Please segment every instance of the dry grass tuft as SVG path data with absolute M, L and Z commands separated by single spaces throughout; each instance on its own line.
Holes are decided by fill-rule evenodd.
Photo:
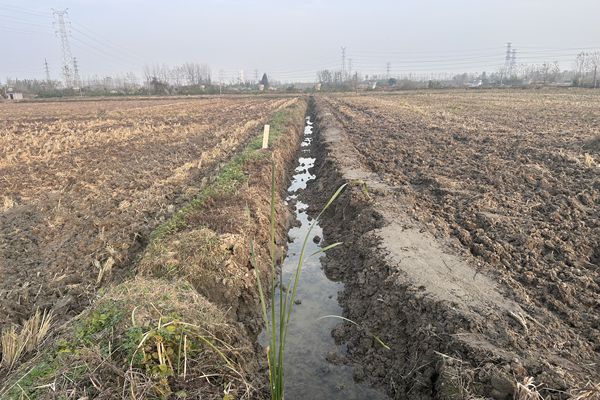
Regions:
M 51 326 L 53 318 L 53 312 L 45 310 L 42 314 L 38 308 L 35 314 L 24 323 L 20 330 L 14 326 L 3 332 L 1 337 L 2 357 L 0 361 L 0 367 L 10 370 L 14 367 L 23 354 L 35 350 L 46 336 Z
M 600 382 L 595 384 L 588 382 L 583 388 L 571 390 L 570 395 L 570 400 L 595 400 L 600 399 Z
M 1 339 L 2 353 L 2 358 L 0 361 L 0 367 L 11 370 L 21 356 L 26 346 L 26 337 L 23 336 L 23 329 L 19 333 L 16 327 L 14 325 L 2 333 Z
M 100 263 L 98 260 L 94 260 L 93 265 L 99 270 L 97 278 L 96 284 L 100 284 L 104 278 L 110 274 L 115 263 L 113 257 L 109 257 L 104 263 Z
M 533 377 L 526 377 L 522 383 L 518 381 L 515 392 L 514 399 L 517 400 L 545 400 L 538 391 L 538 386 L 535 385 Z
M 32 351 L 38 347 L 38 346 L 46 336 L 51 326 L 54 315 L 52 311 L 49 312 L 46 310 L 41 314 L 39 308 L 32 317 L 24 323 L 22 331 L 28 338 L 25 348 L 26 353 Z
M 69 323 L 68 333 L 44 349 L 36 359 L 15 369 L 12 381 L 8 381 L 7 389 L 0 392 L 0 398 L 104 398 L 145 399 L 186 397 L 194 398 L 222 399 L 224 387 L 238 400 L 256 398 L 257 390 L 254 386 L 258 366 L 248 361 L 252 358 L 252 344 L 243 334 L 237 324 L 232 324 L 224 312 L 200 295 L 185 281 L 138 278 L 111 288 L 77 319 Z M 39 342 L 51 320 L 51 314 L 38 314 L 20 330 L 12 328 L 6 336 L 14 354 L 24 354 L 30 342 L 23 338 L 32 338 L 31 345 Z
M 8 210 L 16 206 L 16 202 L 11 198 L 7 196 L 3 196 L 3 198 L 1 210 L 3 212 Z
M 596 164 L 594 157 L 588 153 L 584 153 L 584 157 L 583 161 L 586 166 L 589 167 L 594 167 Z

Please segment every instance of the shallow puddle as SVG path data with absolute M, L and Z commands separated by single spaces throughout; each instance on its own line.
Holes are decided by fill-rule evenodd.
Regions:
M 321 318 L 327 315 L 342 315 L 342 310 L 337 301 L 337 294 L 344 286 L 340 283 L 331 281 L 326 277 L 318 255 L 305 259 L 298 286 L 297 301 L 292 314 L 287 337 L 285 365 L 285 400 L 308 399 L 312 400 L 329 399 L 357 400 L 362 399 L 388 399 L 384 395 L 365 385 L 356 383 L 353 379 L 352 366 L 338 363 L 344 358 L 343 348 L 336 345 L 331 335 L 332 329 L 341 322 L 337 318 Z M 316 178 L 310 171 L 316 160 L 313 156 L 312 121 L 307 117 L 300 157 L 288 193 L 287 202 L 294 205 L 294 209 L 299 225 L 290 229 L 288 233 L 290 241 L 287 255 L 282 266 L 283 282 L 288 282 L 296 269 L 303 241 L 313 220 L 309 217 L 307 211 L 310 206 L 298 200 L 298 193 L 307 188 L 307 183 Z M 317 223 L 311 233 L 305 254 L 311 255 L 320 249 L 319 240 L 323 234 L 321 228 Z M 264 345 L 267 339 L 264 331 L 259 341 Z M 332 193 L 337 188 L 330 188 Z

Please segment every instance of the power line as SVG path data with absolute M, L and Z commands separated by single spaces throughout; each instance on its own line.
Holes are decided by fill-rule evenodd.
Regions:
M 32 35 L 30 34 L 37 35 L 48 35 L 46 34 L 48 33 L 39 31 L 31 30 L 30 31 L 24 30 L 16 29 L 3 26 L 0 26 L 0 31 L 10 33 L 19 34 L 23 34 Z
M 126 52 L 118 51 L 113 48 L 109 47 L 104 43 L 81 31 L 75 28 L 73 28 L 74 31 L 81 34 L 83 36 L 73 36 L 73 39 L 78 41 L 90 47 L 94 47 L 100 51 L 104 54 L 114 58 L 117 58 L 121 60 L 126 60 L 126 62 L 137 65 L 144 62 L 132 57 Z
M 26 25 L 24 26 L 48 29 L 52 28 L 50 24 L 46 25 L 38 23 L 20 19 L 12 17 L 13 16 L 7 16 L 0 14 L 0 19 L 6 22 L 15 24 L 19 26 Z
M 399 50 L 383 50 L 371 49 L 363 50 L 359 49 L 351 51 L 354 54 L 360 53 L 363 54 L 371 54 L 394 55 L 428 55 L 433 54 L 437 56 L 450 53 L 454 55 L 461 55 L 480 54 L 484 52 L 490 52 L 497 53 L 503 47 L 488 47 L 490 48 L 476 49 L 458 49 L 452 50 L 448 49 L 438 50 L 407 51 Z
M 103 38 L 97 38 L 101 36 L 79 23 L 73 23 L 78 27 L 73 27 L 71 22 L 67 21 L 66 24 L 70 28 L 67 35 L 73 40 L 78 40 L 72 36 L 70 30 L 76 32 L 90 41 L 99 45 L 103 50 L 99 51 L 105 56 L 109 54 L 109 56 L 120 60 L 127 59 L 129 63 L 139 65 L 143 59 L 133 52 L 111 42 L 107 39 Z M 49 28 L 50 26 L 40 24 L 29 19 L 25 20 L 22 14 L 17 17 L 13 15 L 4 15 L 0 14 L 0 18 L 4 18 L 5 20 L 14 24 L 23 25 L 38 28 Z M 47 15 L 38 12 L 16 8 L 3 8 L 0 4 L 0 11 L 13 12 L 24 14 L 29 18 L 33 17 L 37 18 L 42 17 L 47 17 Z M 37 33 L 34 31 L 18 32 L 12 28 L 10 32 L 32 34 Z M 83 40 L 78 41 L 88 47 L 92 47 L 89 43 Z M 54 24 L 56 24 L 57 17 L 53 12 Z M 58 36 L 60 34 L 59 29 L 55 29 Z M 3 26 L 3 30 L 7 31 L 6 26 Z M 139 60 L 131 62 L 135 58 Z M 98 46 L 94 49 L 98 51 Z M 62 40 L 61 42 L 61 51 L 62 49 Z M 64 19 L 66 20 L 66 13 Z
M 26 9 L 12 5 L 4 4 L 0 4 L 0 9 L 4 9 L 6 11 L 15 12 L 29 15 L 39 17 L 48 17 L 48 15 L 49 14 L 38 11 L 29 9 Z
M 128 57 L 132 57 L 145 62 L 146 60 L 145 58 L 140 56 L 134 52 L 129 49 L 115 43 L 103 36 L 95 32 L 89 28 L 77 22 L 73 24 L 77 26 L 82 29 L 79 29 L 75 27 L 72 29 L 74 30 L 90 39 L 103 46 L 112 48 L 112 51 L 127 55 Z
M 131 62 L 111 53 L 109 53 L 104 50 L 77 37 L 73 37 L 74 45 L 81 50 L 90 50 L 94 52 L 94 53 L 103 57 L 103 61 L 119 67 L 127 66 L 128 69 L 133 66 L 140 67 L 135 63 Z

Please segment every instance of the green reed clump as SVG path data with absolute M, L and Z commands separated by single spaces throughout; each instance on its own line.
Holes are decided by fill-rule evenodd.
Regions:
M 270 283 L 270 301 L 271 307 L 270 312 L 267 311 L 268 303 L 266 295 L 255 260 L 254 246 L 251 242 L 251 255 L 258 286 L 263 319 L 266 327 L 269 344 L 267 348 L 267 353 L 269 372 L 269 381 L 272 400 L 282 400 L 284 396 L 284 364 L 286 340 L 290 318 L 294 308 L 294 302 L 298 286 L 299 279 L 306 254 L 306 248 L 311 233 L 318 220 L 333 202 L 337 199 L 344 189 L 346 184 L 337 189 L 311 224 L 304 238 L 297 265 L 288 285 L 283 284 L 282 274 L 277 274 L 276 267 L 277 261 L 276 254 L 275 233 L 276 219 L 275 204 L 276 196 L 275 167 L 272 163 L 272 171 L 270 221 L 270 261 L 273 278 Z M 320 250 L 312 255 L 326 251 L 342 243 L 335 243 Z M 277 311 L 275 305 L 278 296 L 280 306 Z

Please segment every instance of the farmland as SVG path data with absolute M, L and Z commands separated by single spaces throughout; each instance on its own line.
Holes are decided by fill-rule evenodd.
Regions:
M 432 382 L 439 396 L 468 392 L 500 398 L 513 394 L 517 387 L 503 384 L 507 375 L 521 382 L 530 375 L 546 396 L 592 395 L 582 387 L 598 381 L 600 330 L 600 96 L 587 92 L 546 92 L 472 91 L 370 96 L 336 96 L 320 99 L 321 124 L 330 157 L 348 181 L 362 182 L 370 204 L 358 207 L 358 216 L 371 212 L 380 216 L 370 222 L 344 228 L 362 231 L 347 247 L 346 265 L 336 267 L 346 285 L 342 299 L 350 318 L 365 321 L 399 349 L 392 356 L 362 343 L 360 335 L 348 328 L 339 332 L 340 340 L 349 341 L 353 355 L 367 366 L 358 374 L 381 384 L 403 399 L 409 393 L 416 398 L 430 392 Z M 341 219 L 355 203 L 348 203 L 332 219 Z M 332 221 L 331 240 L 343 237 Z M 357 251 L 369 261 L 354 262 Z M 377 254 L 377 249 L 386 248 L 387 254 Z M 355 199 L 365 198 L 358 190 Z
M 199 99 L 185 100 L 160 99 L 156 100 L 127 100 L 0 104 L 3 125 L 0 131 L 0 326 L 26 318 L 36 309 L 54 308 L 63 318 L 74 315 L 90 303 L 97 287 L 116 277 L 129 273 L 125 268 L 148 241 L 150 232 L 196 194 L 218 166 L 229 159 L 285 100 L 269 99 Z
M 55 311 L 47 340 L 29 347 L 14 366 L 0 363 L 0 396 L 114 398 L 130 392 L 132 398 L 267 398 L 267 364 L 257 340 L 261 330 L 257 276 L 265 283 L 274 277 L 270 259 L 280 259 L 290 241 L 294 206 L 314 219 L 337 187 L 348 185 L 319 221 L 323 237 L 307 238 L 328 252 L 310 262 L 330 279 L 341 282 L 338 302 L 348 320 L 337 323 L 331 334 L 340 346 L 315 342 L 310 354 L 317 374 L 332 374 L 334 368 L 344 368 L 356 380 L 398 399 L 512 398 L 589 400 L 600 394 L 600 113 L 600 96 L 589 90 L 510 91 L 506 90 L 432 91 L 318 95 L 313 96 L 172 98 L 1 103 L 0 152 L 0 330 L 22 323 L 39 309 Z M 293 200 L 285 190 L 293 173 L 302 170 L 311 178 Z M 350 384 L 339 382 L 316 392 L 353 399 Z M 304 297 L 294 304 L 319 315 L 322 301 Z M 261 130 L 264 123 L 272 125 L 269 150 L 261 149 Z M 307 113 L 314 124 L 301 142 Z

